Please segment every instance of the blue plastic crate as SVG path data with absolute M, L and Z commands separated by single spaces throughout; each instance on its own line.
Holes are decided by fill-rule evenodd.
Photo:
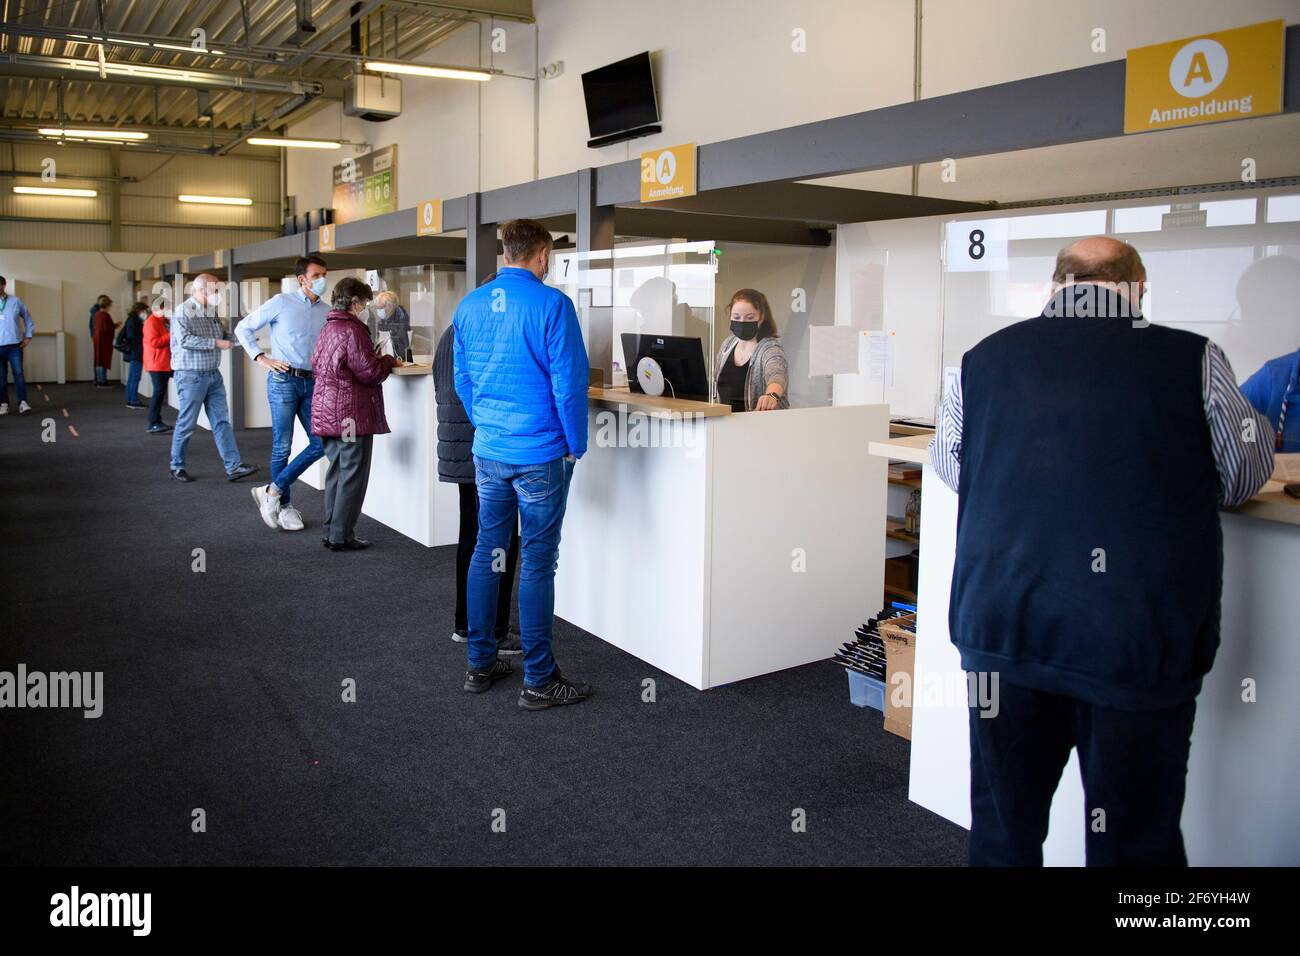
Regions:
M 851 703 L 859 707 L 870 707 L 883 713 L 885 694 L 885 687 L 884 682 L 850 669 L 847 671 Z

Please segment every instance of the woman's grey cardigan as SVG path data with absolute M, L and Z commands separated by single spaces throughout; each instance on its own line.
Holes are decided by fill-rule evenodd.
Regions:
M 777 408 L 789 408 L 788 393 L 788 365 L 784 350 L 778 337 L 772 336 L 760 340 L 754 353 L 746 367 L 745 392 L 745 411 L 752 411 L 758 401 L 772 383 L 781 384 L 784 393 L 778 398 Z M 730 360 L 732 351 L 739 340 L 730 333 L 721 344 L 715 364 L 715 389 L 725 363 Z

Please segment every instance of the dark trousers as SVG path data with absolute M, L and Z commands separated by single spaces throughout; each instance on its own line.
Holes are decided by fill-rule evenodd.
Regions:
M 150 371 L 149 374 L 152 386 L 152 394 L 150 398 L 148 409 L 148 426 L 163 424 L 161 412 L 166 403 L 168 384 L 172 373 L 168 371 Z
M 467 585 L 470 564 L 478 540 L 479 502 L 476 483 L 461 483 L 459 487 L 459 531 L 457 555 L 457 584 L 455 618 L 455 632 L 462 636 L 468 636 Z M 496 611 L 495 635 L 499 641 L 508 633 L 514 585 L 520 542 L 517 525 L 511 536 L 506 558 L 505 571 L 501 578 Z
M 325 482 L 322 536 L 332 544 L 341 544 L 354 537 L 355 528 L 365 496 L 370 470 L 373 435 L 357 436 L 350 442 L 336 437 L 323 437 L 322 442 L 329 467 Z
M 26 383 L 23 372 L 23 348 L 18 344 L 0 346 L 0 399 L 4 404 L 8 404 L 8 375 L 11 370 L 14 377 L 18 402 L 26 401 L 28 396 Z
M 996 716 L 985 718 L 977 707 L 970 708 L 971 802 L 970 864 L 976 866 L 1040 866 L 1052 799 L 1072 747 L 1078 750 L 1085 797 L 1086 858 L 1088 866 L 1185 866 L 1187 861 L 1180 828 L 1195 701 L 1159 711 L 1129 712 L 1100 707 L 1072 698 L 1035 691 L 999 681 Z

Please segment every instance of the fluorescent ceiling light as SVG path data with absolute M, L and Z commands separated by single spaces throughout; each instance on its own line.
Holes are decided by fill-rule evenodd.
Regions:
M 90 139 L 123 140 L 145 140 L 150 135 L 146 132 L 107 129 L 49 128 L 42 128 L 37 131 L 42 135 L 56 137 L 72 136 Z
M 250 145 L 327 149 L 337 149 L 342 145 L 335 141 L 270 137 L 252 137 L 247 140 Z
M 223 51 L 212 49 L 201 50 L 190 46 L 178 45 L 156 42 L 152 45 L 157 48 L 173 50 L 203 55 L 211 55 L 218 56 L 227 54 Z
M 250 206 L 252 202 L 251 198 L 210 196 L 187 194 L 178 195 L 179 202 L 244 206 Z
M 377 72 L 469 80 L 485 82 L 491 79 L 491 74 L 480 70 L 453 68 L 400 63 L 384 61 L 369 61 L 365 63 L 365 69 Z
M 92 189 L 60 188 L 55 187 L 13 186 L 14 193 L 22 194 L 69 197 L 83 197 L 88 198 L 97 196 L 97 192 Z
M 106 42 L 121 44 L 127 44 L 146 47 L 151 45 L 147 42 L 115 37 L 109 37 Z

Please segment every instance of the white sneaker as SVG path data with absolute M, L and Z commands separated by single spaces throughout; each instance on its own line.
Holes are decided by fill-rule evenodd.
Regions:
M 7 403 L 0 403 L 0 415 L 7 415 L 9 412 L 9 407 Z
M 24 400 L 19 403 L 19 414 L 26 414 L 31 411 L 31 407 L 27 401 Z
M 287 531 L 301 531 L 304 527 L 304 523 L 300 512 L 293 505 L 278 509 L 278 524 L 281 529 Z
M 278 520 L 280 509 L 279 496 L 274 496 L 269 493 L 266 486 L 254 486 L 251 490 L 252 495 L 257 503 L 262 520 L 270 528 L 275 529 L 279 527 Z

